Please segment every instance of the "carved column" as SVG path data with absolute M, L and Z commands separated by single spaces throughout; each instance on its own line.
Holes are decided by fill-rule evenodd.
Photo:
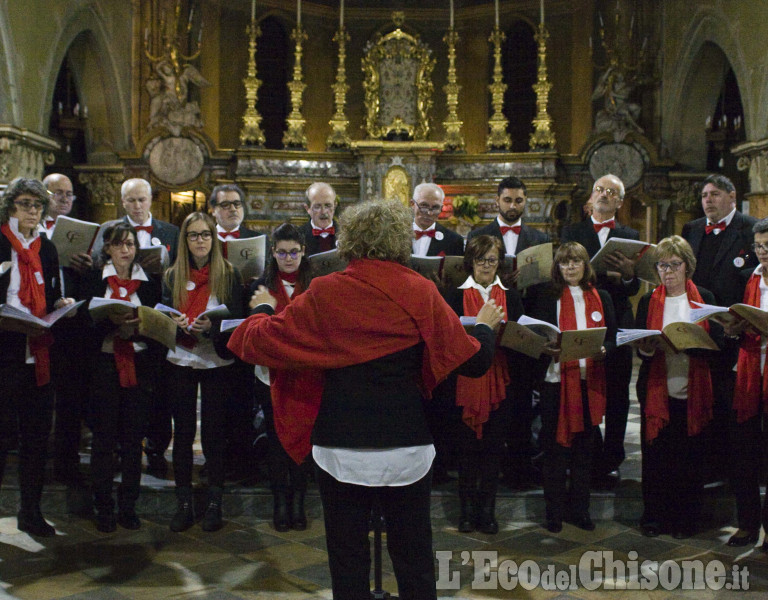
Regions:
M 20 177 L 42 179 L 44 166 L 53 164 L 55 159 L 53 151 L 59 149 L 59 144 L 54 140 L 27 130 L 23 130 L 13 126 L 4 125 L 0 127 L 0 188 L 7 186 L 13 179 Z
M 75 167 L 79 173 L 78 180 L 88 188 L 93 221 L 102 222 L 118 218 L 120 205 L 120 189 L 125 177 L 123 165 L 97 166 L 84 165 Z

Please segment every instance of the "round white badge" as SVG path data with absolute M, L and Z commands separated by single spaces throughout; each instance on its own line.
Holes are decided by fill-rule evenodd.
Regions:
M 435 235 L 435 239 L 439 241 L 443 240 L 444 236 L 444 235 L 442 232 L 438 231 L 436 231 Z
M 195 283 L 192 281 L 188 281 L 186 285 L 186 287 L 187 291 L 191 291 L 195 289 Z
M 600 312 L 599 311 L 595 311 L 591 314 L 591 318 L 593 322 L 598 322 L 601 320 L 602 316 Z
M 152 246 L 159 246 L 161 245 L 161 241 L 156 237 L 151 238 L 151 242 Z
M 118 290 L 120 297 L 126 297 L 127 295 L 127 289 L 121 286 Z
M 745 261 L 743 257 L 739 256 L 737 256 L 733 261 L 734 266 L 738 268 L 742 268 L 745 264 Z

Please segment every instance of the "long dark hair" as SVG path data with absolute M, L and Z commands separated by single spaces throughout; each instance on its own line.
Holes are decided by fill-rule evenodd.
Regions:
M 284 223 L 276 228 L 271 235 L 271 246 L 270 259 L 267 264 L 265 272 L 265 285 L 271 290 L 275 291 L 280 284 L 279 279 L 279 270 L 277 262 L 273 254 L 278 242 L 283 241 L 293 241 L 299 244 L 302 250 L 305 250 L 305 243 L 304 236 L 300 229 L 291 223 Z M 301 290 L 306 290 L 311 280 L 311 270 L 309 262 L 305 254 L 299 264 L 297 284 Z

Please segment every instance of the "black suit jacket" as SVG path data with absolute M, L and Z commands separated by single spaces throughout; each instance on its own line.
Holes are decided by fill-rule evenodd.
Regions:
M 435 227 L 436 231 L 442 233 L 442 239 L 430 238 L 430 242 L 427 251 L 426 256 L 463 256 L 464 252 L 464 240 L 461 235 L 437 223 Z
M 619 327 L 632 328 L 634 320 L 630 298 L 639 292 L 640 280 L 636 276 L 630 283 L 624 284 L 623 282 L 615 283 L 604 274 L 597 276 L 597 287 L 606 291 L 610 294 Z M 601 249 L 599 237 L 595 231 L 591 218 L 582 221 L 564 226 L 561 236 L 561 242 L 575 241 L 584 246 L 591 259 Z M 615 238 L 639 240 L 639 233 L 635 230 L 616 222 L 616 227 L 609 232 L 608 239 Z
M 534 228 L 523 224 L 518 239 L 516 254 L 530 247 L 546 243 L 552 241 L 549 235 Z M 480 235 L 488 235 L 496 237 L 503 241 L 503 238 L 498 221 L 495 217 L 489 224 L 480 228 L 473 230 L 468 234 L 467 243 L 473 238 Z
M 313 236 L 312 229 L 311 220 L 300 227 L 300 229 L 304 236 L 306 248 L 306 256 L 308 257 L 320 252 L 318 240 L 322 239 L 317 236 Z M 336 247 L 337 239 L 336 234 L 329 236 L 332 246 L 331 250 Z M 334 218 L 332 225 L 337 232 L 338 230 L 338 223 Z
M 743 214 L 737 211 L 728 227 L 718 235 L 722 238 L 720 247 L 712 264 L 705 264 L 698 262 L 692 278 L 693 282 L 699 285 L 702 273 L 709 272 L 717 275 L 710 280 L 710 287 L 717 304 L 727 306 L 742 302 L 746 281 L 740 274 L 741 270 L 747 268 L 755 269 L 758 262 L 750 247 L 755 237 L 751 230 L 758 219 Z M 682 235 L 689 243 L 698 259 L 700 247 L 705 234 L 706 216 L 683 225 Z M 744 264 L 735 265 L 733 261 L 740 255 L 744 260 Z
M 168 249 L 170 264 L 174 263 L 176 258 L 180 231 L 178 227 L 172 224 L 153 218 L 152 217 L 152 224 L 153 229 L 151 237 L 156 238 Z M 94 242 L 91 253 L 95 260 L 99 261 L 100 252 L 103 245 L 103 233 L 106 228 L 118 222 L 128 223 L 128 219 L 126 215 L 122 219 L 109 221 L 102 224 Z

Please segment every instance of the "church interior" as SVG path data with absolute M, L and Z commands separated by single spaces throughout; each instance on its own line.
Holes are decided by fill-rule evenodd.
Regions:
M 246 191 L 246 226 L 266 232 L 287 221 L 305 223 L 305 189 L 316 180 L 333 185 L 341 208 L 370 198 L 396 198 L 409 205 L 414 186 L 425 181 L 440 184 L 446 195 L 439 222 L 463 234 L 495 217 L 496 186 L 503 177 L 518 176 L 528 185 L 525 222 L 557 238 L 564 225 L 581 219 L 595 180 L 608 172 L 619 176 L 627 190 L 618 217 L 651 243 L 681 231 L 682 225 L 702 215 L 699 185 L 709 172 L 726 174 L 736 185 L 738 210 L 758 218 L 768 217 L 768 78 L 764 43 L 768 3 L 745 0 L 207 0 L 13 0 L 0 6 L 0 191 L 18 176 L 41 179 L 50 172 L 69 175 L 78 197 L 71 216 L 100 223 L 123 216 L 119 187 L 127 178 L 142 177 L 153 185 L 152 215 L 179 225 L 190 212 L 204 209 L 213 187 L 233 182 Z M 87 524 L 61 514 L 64 488 L 46 490 L 46 513 L 54 515 L 60 536 L 44 545 L 22 535 L 0 517 L 0 598 L 146 598 L 287 599 L 330 598 L 319 497 L 309 500 L 310 529 L 280 535 L 270 530 L 269 488 L 236 487 L 224 506 L 232 524 L 216 536 L 170 535 L 165 525 L 173 509 L 172 488 L 150 479 L 140 508 L 157 519 L 141 531 L 99 538 Z M 596 499 L 596 518 L 606 520 L 592 537 L 576 530 L 551 537 L 535 524 L 544 508 L 540 495 L 507 494 L 498 509 L 508 526 L 496 539 L 456 534 L 451 487 L 438 488 L 433 505 L 436 547 L 447 550 L 494 549 L 509 557 L 568 565 L 587 549 L 610 548 L 625 558 L 631 548 L 654 560 L 694 556 L 748 565 L 758 595 L 768 588 L 768 565 L 763 554 L 741 555 L 721 543 L 733 532 L 726 527 L 684 543 L 645 539 L 633 529 L 639 513 L 639 416 L 630 417 L 627 486 Z M 472 587 L 472 566 L 455 559 L 462 586 L 439 589 L 440 598 L 508 597 L 509 591 L 486 592 Z M 530 598 L 590 598 L 601 592 L 537 590 L 527 592 Z M 706 497 L 725 526 L 733 506 L 714 494 Z M 1 517 L 13 513 L 14 491 L 0 495 Z M 391 566 L 385 561 L 384 585 L 395 592 Z M 638 597 L 625 590 L 613 598 Z M 670 597 L 667 590 L 647 597 Z

